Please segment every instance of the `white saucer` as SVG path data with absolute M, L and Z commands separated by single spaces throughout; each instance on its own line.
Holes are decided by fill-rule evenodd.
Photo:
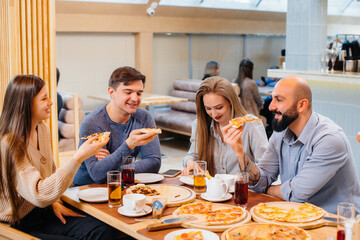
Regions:
M 230 193 L 227 193 L 224 197 L 219 199 L 209 198 L 207 195 L 207 193 L 203 193 L 201 194 L 201 198 L 203 198 L 205 200 L 213 202 L 221 202 L 229 200 L 233 197 L 232 196 Z
M 152 212 L 152 208 L 150 206 L 146 205 L 145 205 L 144 209 L 138 212 L 135 212 L 129 211 L 123 206 L 122 205 L 119 209 L 118 207 L 118 212 L 122 215 L 129 217 L 137 217 L 144 216 Z

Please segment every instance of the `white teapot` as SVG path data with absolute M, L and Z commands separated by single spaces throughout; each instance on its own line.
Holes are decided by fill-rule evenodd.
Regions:
M 207 197 L 214 199 L 223 199 L 228 192 L 228 188 L 227 184 L 225 184 L 223 180 L 218 178 L 211 178 L 209 182 L 207 184 L 207 189 L 206 193 Z

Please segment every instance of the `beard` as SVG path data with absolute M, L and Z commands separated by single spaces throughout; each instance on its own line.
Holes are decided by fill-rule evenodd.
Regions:
M 271 111 L 275 114 L 280 114 L 282 115 L 282 119 L 280 121 L 276 119 L 273 119 L 272 126 L 272 127 L 274 131 L 279 132 L 283 131 L 293 122 L 298 118 L 299 114 L 297 111 L 296 106 L 296 104 L 294 104 L 291 108 L 284 113 L 282 113 L 278 111 Z

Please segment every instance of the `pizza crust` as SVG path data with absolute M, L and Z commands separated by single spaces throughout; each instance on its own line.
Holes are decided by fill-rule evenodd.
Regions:
M 93 141 L 96 142 L 101 142 L 105 140 L 106 138 L 110 136 L 110 132 L 103 132 L 101 133 L 96 133 L 86 136 L 85 136 L 80 139 L 88 139 L 93 137 L 97 137 L 97 139 Z
M 163 131 L 159 128 L 141 128 L 143 129 L 138 129 L 140 132 L 145 134 L 146 133 L 150 133 L 150 132 L 158 134 L 161 134 L 162 132 Z

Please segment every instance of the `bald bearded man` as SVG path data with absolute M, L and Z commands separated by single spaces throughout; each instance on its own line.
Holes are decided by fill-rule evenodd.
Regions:
M 237 156 L 242 170 L 250 173 L 250 187 L 256 191 L 266 192 L 269 194 L 288 201 L 301 202 L 309 202 L 321 207 L 332 213 L 337 213 L 337 206 L 339 202 L 350 202 L 356 204 L 356 212 L 360 212 L 360 186 L 358 181 L 355 163 L 349 142 L 342 129 L 334 122 L 328 118 L 316 113 L 312 109 L 312 96 L 310 87 L 306 80 L 297 76 L 289 76 L 279 81 L 275 87 L 272 94 L 273 99 L 268 109 L 276 115 L 273 124 L 274 132 L 269 141 L 268 147 L 262 158 L 257 165 L 248 159 L 244 154 Z M 225 129 L 224 134 L 242 135 L 242 129 Z M 282 184 L 275 186 L 270 185 L 276 180 L 279 174 Z

